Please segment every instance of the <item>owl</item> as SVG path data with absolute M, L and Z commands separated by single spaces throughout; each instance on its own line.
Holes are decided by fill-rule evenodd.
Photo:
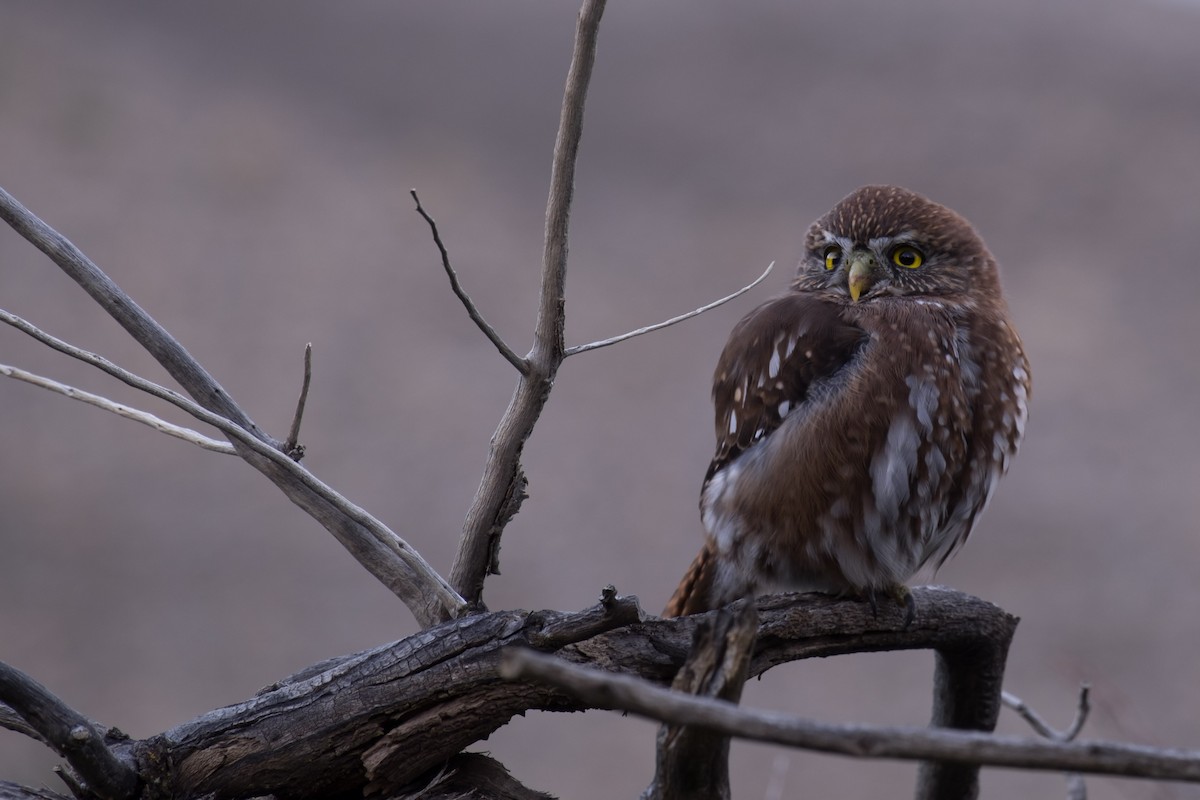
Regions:
M 971 225 L 958 214 L 911 191 L 891 186 L 868 186 L 851 193 L 809 228 L 798 273 L 788 292 L 757 307 L 735 326 L 719 359 L 713 385 L 717 447 L 703 483 L 700 507 L 707 538 L 663 614 L 677 616 L 705 611 L 771 588 L 821 592 L 867 600 L 877 610 L 877 597 L 891 597 L 907 607 L 906 624 L 913 619 L 913 602 L 905 585 L 923 566 L 941 566 L 966 540 L 1022 440 L 1031 385 L 1029 364 L 1002 295 L 997 264 Z

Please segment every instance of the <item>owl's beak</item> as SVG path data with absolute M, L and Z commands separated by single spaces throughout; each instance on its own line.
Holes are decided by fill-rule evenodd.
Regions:
M 849 259 L 848 286 L 851 299 L 857 302 L 862 294 L 867 293 L 874 281 L 875 258 L 870 252 L 858 250 L 852 253 Z

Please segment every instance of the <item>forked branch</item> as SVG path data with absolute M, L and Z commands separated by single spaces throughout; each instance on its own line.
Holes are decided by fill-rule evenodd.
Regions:
M 238 455 L 270 479 L 285 495 L 326 528 L 364 567 L 405 602 L 422 624 L 460 614 L 466 607 L 462 599 L 414 549 L 381 522 L 345 498 L 283 453 L 281 443 L 262 432 L 192 356 L 76 247 L 0 188 L 0 216 L 71 276 L 178 380 L 195 402 L 126 371 L 96 355 L 58 340 L 12 314 L 0 311 L 0 319 L 61 352 L 91 364 L 131 386 L 173 404 L 226 434 Z
M 555 146 L 547 210 L 539 309 L 535 327 L 533 347 L 523 363 L 517 387 L 491 441 L 491 446 L 481 482 L 468 512 L 450 575 L 450 584 L 470 603 L 482 605 L 482 590 L 486 574 L 498 572 L 499 538 L 508 521 L 517 513 L 525 496 L 526 481 L 520 462 L 522 451 L 541 413 L 564 355 L 564 308 L 568 229 L 576 160 L 581 136 L 584 104 L 595 57 L 597 35 L 606 0 L 586 0 L 579 14 Z
M 66 759 L 90 792 L 105 800 L 124 800 L 133 796 L 138 786 L 138 776 L 133 766 L 116 756 L 107 746 L 102 735 L 90 721 L 68 706 L 34 679 L 10 665 L 0 663 L 0 699 L 31 727 L 57 752 Z

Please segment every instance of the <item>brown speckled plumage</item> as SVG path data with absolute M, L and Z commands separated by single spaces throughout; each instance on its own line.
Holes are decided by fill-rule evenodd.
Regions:
M 707 610 L 773 586 L 867 597 L 904 594 L 904 584 L 925 564 L 940 565 L 963 543 L 1020 443 L 1030 388 L 1028 364 L 1002 298 L 996 263 L 969 223 L 952 211 L 898 187 L 867 186 L 849 195 L 809 228 L 803 262 L 789 292 L 758 307 L 736 325 L 717 364 L 713 389 L 717 446 L 700 495 L 706 542 L 664 612 L 668 617 Z

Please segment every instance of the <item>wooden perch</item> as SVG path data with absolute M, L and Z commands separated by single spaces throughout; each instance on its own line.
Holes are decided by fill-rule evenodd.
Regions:
M 741 697 L 758 628 L 758 614 L 753 602 L 742 601 L 735 605 L 703 618 L 697 626 L 691 651 L 671 684 L 672 691 L 737 704 Z M 728 761 L 730 737 L 705 728 L 665 724 L 660 729 L 657 737 L 655 778 L 641 800 L 727 800 L 731 797 Z

